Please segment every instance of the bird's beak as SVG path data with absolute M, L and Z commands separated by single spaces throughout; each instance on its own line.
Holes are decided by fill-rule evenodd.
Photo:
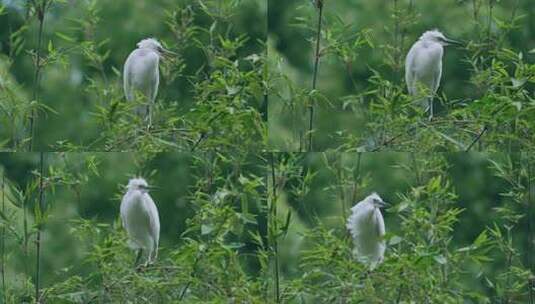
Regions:
M 162 49 L 161 55 L 165 58 L 167 58 L 168 59 L 178 55 L 177 53 L 171 51 L 166 49 Z
M 443 40 L 449 45 L 463 46 L 464 44 L 462 42 L 446 38 Z
M 149 186 L 147 187 L 146 188 L 146 189 L 151 191 L 161 189 L 159 187 L 155 186 Z
M 384 208 L 390 206 L 389 204 L 383 201 L 382 201 L 378 202 L 379 209 L 380 208 Z

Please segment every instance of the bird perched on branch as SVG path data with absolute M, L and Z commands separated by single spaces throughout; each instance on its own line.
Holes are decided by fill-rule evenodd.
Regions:
M 123 77 L 124 91 L 127 101 L 134 101 L 138 95 L 142 97 L 145 105 L 137 108 L 136 113 L 146 119 L 150 127 L 152 120 L 152 112 L 151 108 L 156 98 L 159 84 L 159 59 L 165 56 L 176 54 L 163 48 L 161 44 L 154 38 L 142 39 L 137 45 L 139 47 L 131 52 L 126 61 L 124 66 Z
M 460 44 L 459 42 L 446 38 L 438 29 L 425 32 L 411 48 L 406 58 L 405 67 L 405 76 L 409 94 L 413 96 L 425 96 L 421 101 L 429 113 L 429 118 L 432 119 L 433 115 L 433 97 L 436 93 L 439 87 L 442 74 L 442 60 L 445 46 L 452 44 Z
M 370 266 L 370 269 L 374 269 L 377 265 L 383 261 L 386 246 L 384 241 L 385 229 L 384 219 L 380 211 L 386 204 L 377 193 L 374 192 L 351 208 L 352 213 L 348 218 L 346 226 L 352 236 L 354 245 L 353 253 L 360 262 Z
M 146 257 L 145 267 L 156 260 L 159 241 L 160 225 L 158 210 L 153 200 L 149 194 L 149 187 L 146 181 L 142 178 L 134 178 L 129 181 L 126 194 L 123 196 L 120 208 L 121 219 L 123 226 L 126 230 L 129 238 L 129 246 L 138 252 L 135 264 L 137 265 L 142 255 L 145 253 Z

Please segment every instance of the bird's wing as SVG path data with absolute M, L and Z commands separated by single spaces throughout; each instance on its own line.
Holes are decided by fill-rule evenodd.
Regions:
M 437 91 L 439 87 L 442 73 L 442 64 L 440 61 L 439 66 L 439 68 L 435 72 L 433 76 L 432 92 L 434 95 Z
M 378 236 L 381 237 L 385 235 L 385 226 L 383 217 L 379 209 L 377 208 L 376 207 L 375 211 L 377 231 Z
M 405 78 L 408 91 L 410 95 L 415 95 L 416 93 L 414 80 L 415 80 L 414 70 L 412 69 L 415 53 L 415 46 L 413 46 L 410 50 L 406 58 L 405 67 Z
M 125 194 L 122 199 L 120 207 L 120 215 L 123 228 L 126 229 L 125 216 L 126 209 L 125 211 L 126 205 L 126 198 L 128 194 Z
M 159 216 L 157 208 L 154 202 L 150 196 L 150 195 L 146 194 L 147 202 L 146 208 L 147 207 L 148 208 L 150 223 L 150 232 L 152 237 L 155 242 L 155 248 L 156 250 L 159 242 L 160 226 Z
M 148 97 L 149 97 L 151 102 L 154 103 L 155 100 L 157 95 L 159 83 L 159 75 L 158 66 L 156 66 L 155 75 L 153 78 L 151 78 L 152 83 L 151 84 L 149 87 Z
M 364 201 L 362 201 L 357 204 L 351 208 L 352 213 L 349 217 L 346 226 L 353 238 L 358 238 L 361 233 L 362 233 L 360 225 L 361 219 L 361 218 L 365 212 L 366 206 Z
M 133 66 L 132 56 L 132 52 L 127 59 L 124 66 L 123 77 L 123 83 L 125 96 L 128 101 L 134 100 L 133 99 L 133 87 L 131 82 L 132 76 L 132 64 Z

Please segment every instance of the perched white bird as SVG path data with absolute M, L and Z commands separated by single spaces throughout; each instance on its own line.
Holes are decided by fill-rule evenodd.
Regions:
M 355 246 L 353 252 L 357 259 L 364 264 L 369 265 L 372 270 L 374 268 L 383 261 L 385 248 L 386 247 L 384 239 L 385 231 L 385 224 L 379 208 L 386 206 L 384 202 L 378 194 L 374 192 L 351 208 L 352 213 L 349 217 L 346 225 L 352 236 L 354 245 Z
M 174 53 L 164 49 L 156 39 L 150 38 L 142 40 L 137 44 L 138 48 L 131 52 L 125 63 L 123 72 L 124 90 L 127 101 L 135 100 L 137 92 L 145 98 L 146 105 L 138 107 L 136 111 L 138 115 L 144 116 L 150 126 L 152 121 L 151 112 L 151 108 L 157 95 L 159 82 L 159 59 L 167 54 L 174 54 Z
M 143 254 L 144 250 L 147 258 L 145 265 L 154 262 L 157 256 L 157 253 L 159 241 L 160 225 L 158 210 L 154 202 L 148 192 L 149 187 L 146 181 L 142 178 L 135 178 L 130 180 L 127 186 L 127 191 L 122 200 L 120 208 L 121 218 L 123 226 L 126 230 L 129 237 L 129 246 L 135 250 L 139 250 L 136 260 L 136 265 Z
M 460 44 L 459 42 L 446 38 L 442 33 L 437 30 L 433 30 L 425 32 L 411 48 L 406 58 L 405 69 L 405 76 L 409 94 L 413 96 L 427 96 L 421 100 L 422 104 L 427 107 L 426 111 L 429 111 L 429 118 L 433 118 L 433 97 L 436 93 L 439 87 L 442 73 L 442 60 L 444 51 L 443 47 L 452 44 Z

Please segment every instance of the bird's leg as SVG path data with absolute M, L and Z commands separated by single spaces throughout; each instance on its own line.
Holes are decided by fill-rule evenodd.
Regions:
M 152 124 L 152 115 L 151 104 L 148 104 L 147 107 L 146 116 L 148 119 L 148 125 L 147 129 L 151 129 L 150 128 Z
M 134 266 L 137 266 L 142 255 L 142 251 L 141 247 L 138 251 L 137 256 L 135 261 Z
M 150 265 L 152 265 L 153 261 L 152 263 L 152 257 L 153 253 L 152 251 L 148 253 L 147 258 L 144 264 L 145 269 L 146 268 Z
M 431 121 L 433 118 L 434 114 L 433 103 L 433 99 L 431 98 L 428 99 L 429 107 L 428 105 L 429 113 L 429 120 Z
M 153 256 L 153 260 L 154 262 L 157 258 L 158 254 L 158 244 L 156 241 L 154 245 Z

